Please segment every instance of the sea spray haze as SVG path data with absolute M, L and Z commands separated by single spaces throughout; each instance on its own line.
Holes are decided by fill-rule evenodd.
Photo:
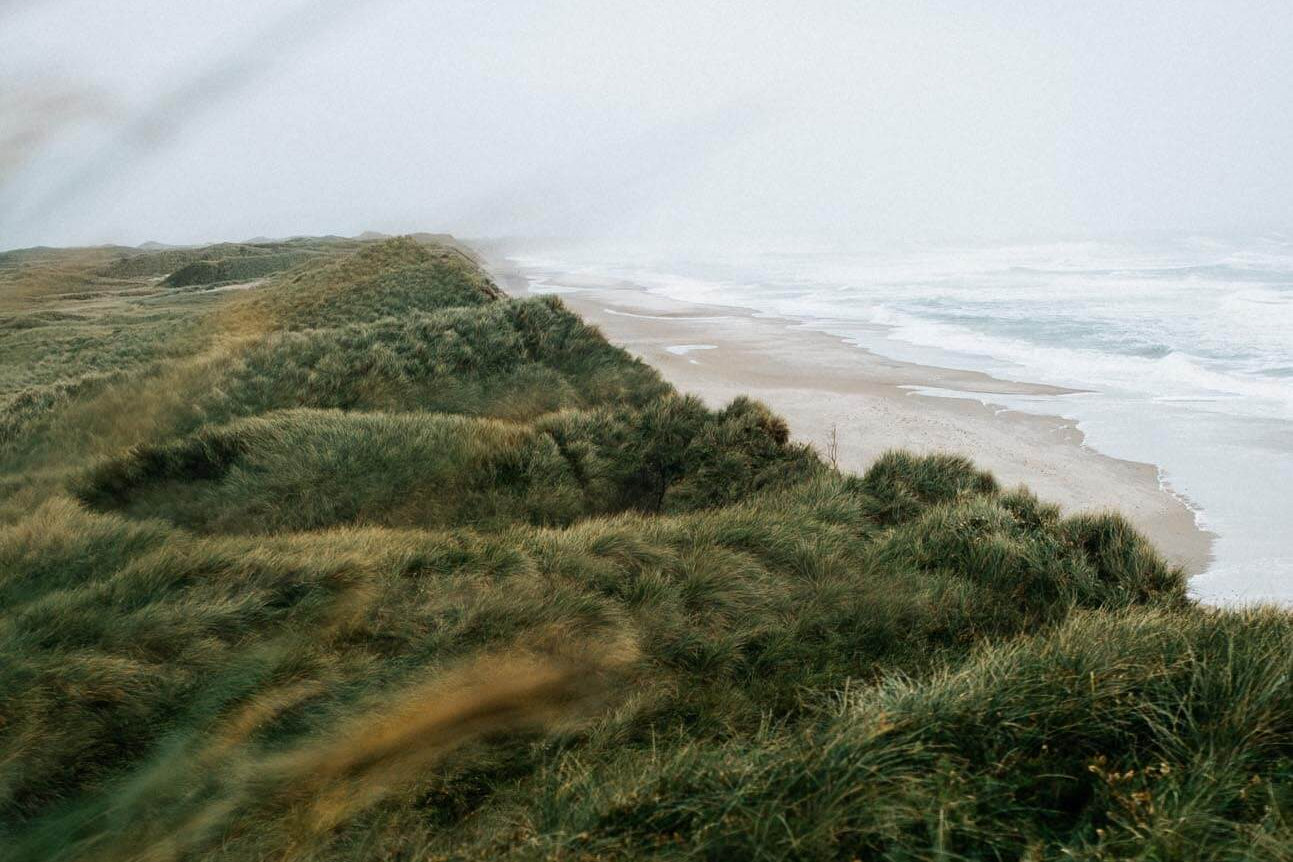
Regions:
M 1092 241 L 942 244 L 887 243 L 857 251 L 696 250 L 685 253 L 618 246 L 521 244 L 517 261 L 544 282 L 556 285 L 585 276 L 626 281 L 686 302 L 742 306 L 844 337 L 878 354 L 925 364 L 982 371 L 1000 378 L 1053 384 L 1082 391 L 1060 396 L 1016 396 L 950 392 L 925 393 L 978 398 L 1013 409 L 1076 418 L 1088 444 L 1109 455 L 1160 465 L 1164 484 L 1196 506 L 1201 524 L 1217 534 L 1214 563 L 1191 583 L 1196 594 L 1211 601 L 1293 600 L 1293 496 L 1293 309 L 1293 241 L 1277 236 L 1236 239 L 1191 236 Z
M 1144 230 L 1293 232 L 1293 114 L 1286 110 L 1293 73 L 1293 12 L 1284 1 L 1142 0 L 1129 9 L 1112 2 L 859 3 L 720 0 L 571 0 L 557 4 L 496 0 L 485 15 L 471 0 L 350 2 L 346 0 L 211 0 L 198 6 L 154 0 L 6 0 L 0 17 L 0 247 L 111 242 L 205 243 L 224 238 L 447 228 L 463 236 L 560 236 L 688 244 L 900 241 L 917 238 L 1091 235 Z
M 5 294 L 5 424 L 0 459 L 0 858 L 19 860 L 685 859 L 1026 858 L 1286 859 L 1293 837 L 1293 621 L 1284 610 L 1209 610 L 1186 598 L 1184 578 L 1116 514 L 1067 516 L 1023 489 L 1006 489 L 962 457 L 886 453 L 862 476 L 840 474 L 790 438 L 784 421 L 744 397 L 716 410 L 679 394 L 551 297 L 507 299 L 450 239 L 299 240 L 306 262 L 247 286 L 121 274 L 227 261 L 219 246 L 166 262 L 134 249 L 40 251 L 0 257 Z

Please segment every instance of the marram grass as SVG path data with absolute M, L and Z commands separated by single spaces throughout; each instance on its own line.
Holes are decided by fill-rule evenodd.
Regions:
M 0 255 L 0 860 L 842 859 L 1293 859 L 1293 622 L 1286 611 L 1201 609 L 1186 597 L 1183 577 L 1115 513 L 1064 514 L 1022 489 L 1005 489 L 961 457 L 885 453 L 864 476 L 839 475 L 790 437 L 783 421 L 747 398 L 716 410 L 681 395 L 552 299 L 506 299 L 459 248 L 428 237 L 377 242 L 326 239 L 180 250 L 38 250 Z M 264 279 L 252 289 L 217 291 L 223 271 Z

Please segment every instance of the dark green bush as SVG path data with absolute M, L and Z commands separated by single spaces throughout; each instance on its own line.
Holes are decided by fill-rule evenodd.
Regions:
M 609 858 L 927 859 L 1126 858 L 1183 859 L 1285 859 L 1293 831 L 1287 815 L 1293 805 L 1293 628 L 1286 613 L 1169 613 L 1138 611 L 1079 615 L 1052 632 L 979 650 L 964 663 L 921 682 L 898 679 L 852 690 L 808 733 L 778 731 L 716 747 L 692 746 L 668 761 L 632 754 L 575 774 L 550 772 L 532 805 L 548 813 L 535 840 L 550 853 L 564 850 Z
M 311 407 L 356 410 L 422 410 L 523 420 L 561 409 L 621 404 L 643 406 L 670 391 L 654 370 L 607 344 L 600 334 L 552 300 L 504 300 L 473 307 L 453 307 L 431 312 L 409 309 L 398 317 L 390 316 L 371 322 L 297 332 L 275 332 L 247 346 L 225 380 L 211 389 L 205 409 L 210 417 L 231 418 L 291 407 Z
M 918 514 L 931 505 L 954 501 L 967 495 L 994 494 L 999 490 L 996 481 L 989 473 L 978 471 L 969 460 L 961 456 L 949 455 L 918 456 L 905 452 L 884 452 L 857 482 L 857 488 L 873 497 L 873 511 L 878 520 L 891 524 L 906 520 Z
M 808 451 L 761 435 L 732 434 L 733 409 L 715 415 L 692 399 L 667 399 L 639 410 L 568 411 L 532 425 L 437 413 L 370 413 L 306 410 L 279 411 L 159 444 L 141 445 L 90 470 L 73 484 L 78 498 L 95 509 L 159 518 L 203 532 L 272 532 L 360 524 L 431 527 L 457 525 L 496 530 L 518 522 L 564 526 L 580 518 L 629 510 L 659 511 L 662 496 L 679 512 L 741 499 L 760 487 L 786 486 L 806 477 L 817 464 Z M 668 474 L 658 470 L 659 451 L 642 438 L 653 426 L 643 417 L 669 413 L 672 405 L 692 420 L 676 441 L 681 456 Z M 721 491 L 702 495 L 688 491 L 713 472 L 712 463 L 731 464 Z M 734 415 L 766 415 L 766 409 L 743 401 Z

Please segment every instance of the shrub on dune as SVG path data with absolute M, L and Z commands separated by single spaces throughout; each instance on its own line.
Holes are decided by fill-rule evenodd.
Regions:
M 581 511 L 582 493 L 566 463 L 550 440 L 525 426 L 491 420 L 436 414 L 375 414 L 333 411 L 298 410 L 278 412 L 201 432 L 181 441 L 139 448 L 90 472 L 78 486 L 79 498 L 99 509 L 124 511 L 141 518 L 158 517 L 204 532 L 271 532 L 315 529 L 346 524 L 437 527 L 456 525 L 499 528 L 515 521 L 567 522 Z
M 904 451 L 890 451 L 878 458 L 856 482 L 859 488 L 873 499 L 873 510 L 876 517 L 885 523 L 895 523 L 909 519 L 931 505 L 950 502 L 968 495 L 995 494 L 999 488 L 990 473 L 979 471 L 966 457 L 951 455 L 918 456 Z
M 576 850 L 609 859 L 655 855 L 659 835 L 671 836 L 680 858 L 850 859 L 855 858 L 1064 858 L 1281 859 L 1293 837 L 1288 815 L 1293 770 L 1293 694 L 1286 682 L 1293 671 L 1293 626 L 1284 612 L 1195 613 L 1131 610 L 1116 614 L 1080 614 L 1052 632 L 981 648 L 963 663 L 923 680 L 897 678 L 850 690 L 824 712 L 820 723 L 808 733 L 777 732 L 716 747 L 692 746 L 667 762 L 632 754 L 573 776 L 549 773 L 538 808 L 550 813 L 534 840 L 550 852 Z

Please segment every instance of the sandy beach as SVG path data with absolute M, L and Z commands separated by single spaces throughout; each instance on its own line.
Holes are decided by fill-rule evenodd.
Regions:
M 1082 432 L 1066 418 L 1011 411 L 992 403 L 991 395 L 1058 395 L 1067 390 L 1001 380 L 979 373 L 894 361 L 789 320 L 756 315 L 747 309 L 685 303 L 653 294 L 636 285 L 546 271 L 541 275 L 563 285 L 559 291 L 532 284 L 529 277 L 497 255 L 490 268 L 499 285 L 513 295 L 557 292 L 566 305 L 600 328 L 609 340 L 654 366 L 673 384 L 716 407 L 744 393 L 763 401 L 787 419 L 795 435 L 826 453 L 833 447 L 841 469 L 860 472 L 888 448 L 962 453 L 993 472 L 1004 485 L 1026 484 L 1041 497 L 1061 504 L 1067 512 L 1116 508 L 1156 543 L 1167 557 L 1195 575 L 1209 564 L 1213 536 L 1197 527 L 1194 513 L 1182 499 L 1161 488 L 1157 466 L 1110 458 L 1084 445 Z

